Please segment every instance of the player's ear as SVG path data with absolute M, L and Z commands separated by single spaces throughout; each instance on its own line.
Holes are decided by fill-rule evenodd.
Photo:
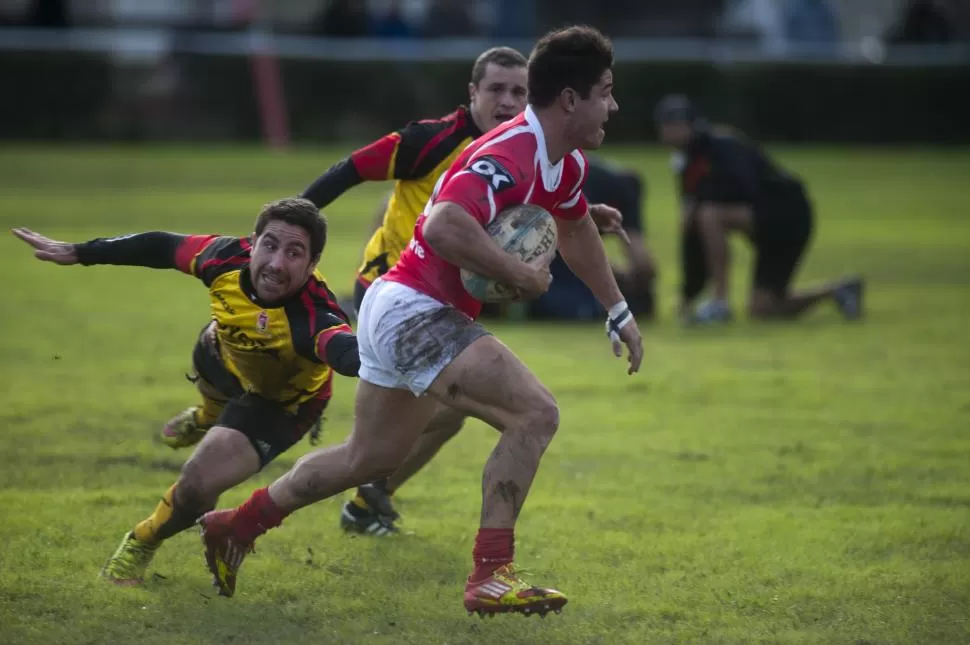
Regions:
M 571 88 L 567 87 L 560 92 L 559 99 L 560 105 L 566 113 L 571 113 L 575 110 L 576 100 L 576 92 Z
M 475 84 L 471 82 L 468 83 L 469 101 L 470 105 L 474 103 L 477 92 L 477 88 Z
M 313 274 L 317 267 L 322 255 L 322 251 L 321 254 L 316 255 L 311 258 L 306 270 L 306 277 L 309 278 Z

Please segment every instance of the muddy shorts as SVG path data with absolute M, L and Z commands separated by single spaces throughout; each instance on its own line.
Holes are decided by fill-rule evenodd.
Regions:
M 411 390 L 417 397 L 424 394 L 444 368 L 476 340 L 489 334 L 483 327 L 456 309 L 402 284 L 378 279 L 367 290 L 358 313 L 357 334 L 361 364 L 359 375 L 361 379 L 382 387 Z

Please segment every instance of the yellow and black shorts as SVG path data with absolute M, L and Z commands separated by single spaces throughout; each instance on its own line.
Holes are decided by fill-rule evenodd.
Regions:
M 230 428 L 245 435 L 257 453 L 262 468 L 298 442 L 320 419 L 329 401 L 329 391 L 299 405 L 295 411 L 291 411 L 281 402 L 268 399 L 252 392 L 247 392 L 236 377 L 226 369 L 219 355 L 218 341 L 207 324 L 200 335 L 193 352 L 194 380 L 203 398 L 202 416 L 213 424 Z

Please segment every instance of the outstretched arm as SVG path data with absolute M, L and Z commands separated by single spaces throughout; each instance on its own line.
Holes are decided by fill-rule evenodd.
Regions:
M 394 162 L 400 138 L 399 133 L 392 133 L 354 152 L 332 166 L 312 183 L 301 195 L 312 202 L 319 208 L 324 208 L 341 196 L 344 192 L 365 181 L 382 181 L 394 178 Z
M 426 154 L 426 149 L 448 123 L 444 121 L 411 122 L 401 130 L 391 133 L 355 151 L 331 167 L 305 190 L 301 196 L 311 201 L 319 208 L 324 208 L 341 196 L 344 192 L 365 181 L 380 181 L 400 179 L 417 179 L 429 173 L 437 162 L 435 156 Z
M 17 228 L 12 231 L 14 235 L 34 248 L 37 259 L 64 265 L 80 264 L 85 265 L 105 264 L 139 266 L 154 268 L 177 268 L 183 271 L 187 269 L 179 265 L 178 259 L 186 244 L 203 247 L 202 240 L 209 241 L 209 236 L 188 236 L 158 231 L 134 234 L 111 238 L 98 238 L 79 244 L 75 244 L 54 240 L 25 228 Z

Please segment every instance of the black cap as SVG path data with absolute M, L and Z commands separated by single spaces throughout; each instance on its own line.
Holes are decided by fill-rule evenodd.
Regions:
M 654 118 L 657 123 L 663 123 L 673 121 L 681 121 L 694 122 L 698 117 L 696 110 L 688 97 L 681 94 L 671 94 L 662 98 L 658 103 L 655 109 Z

